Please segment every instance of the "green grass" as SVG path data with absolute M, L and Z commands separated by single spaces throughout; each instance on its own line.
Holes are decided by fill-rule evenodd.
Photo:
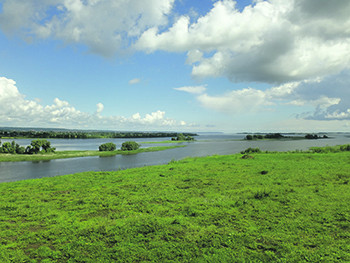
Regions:
M 140 148 L 136 150 L 130 151 L 122 151 L 120 150 L 110 151 L 56 151 L 55 153 L 47 154 L 37 154 L 31 155 L 21 154 L 23 155 L 17 154 L 6 154 L 0 153 L 0 162 L 7 162 L 30 161 L 42 161 L 54 159 L 73 158 L 80 157 L 95 156 L 99 156 L 104 157 L 118 155 L 116 154 L 128 155 L 146 152 L 161 151 L 181 147 L 186 147 L 184 146 L 157 146 L 159 147 L 154 147 Z
M 199 158 L 187 158 L 179 161 L 173 160 L 167 165 L 137 168 L 113 172 L 88 172 L 70 175 L 0 184 L 0 262 L 350 262 L 350 151 L 331 153 L 251 153 L 248 158 L 242 159 L 242 154 Z

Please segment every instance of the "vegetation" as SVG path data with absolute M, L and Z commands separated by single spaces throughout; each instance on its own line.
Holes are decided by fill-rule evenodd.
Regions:
M 324 135 L 321 137 L 315 134 L 309 134 L 305 135 L 305 138 L 308 139 L 315 139 L 328 138 L 328 136 Z
M 137 150 L 141 145 L 137 143 L 134 141 L 128 141 L 123 143 L 122 142 L 121 150 L 124 151 L 130 151 Z
M 339 147 L 328 147 L 327 153 L 306 152 L 266 153 L 251 153 L 254 158 L 242 159 L 240 154 L 225 156 L 213 156 L 202 158 L 188 158 L 178 161 L 174 160 L 167 165 L 146 167 L 113 172 L 87 172 L 78 174 L 0 184 L 0 262 L 9 262 L 297 262 L 350 262 L 350 196 L 349 187 L 350 145 Z M 331 153 L 332 148 L 339 152 Z
M 172 137 L 172 141 L 192 141 L 195 139 L 192 136 L 188 135 L 187 136 L 181 133 L 177 134 L 176 138 L 174 137 Z
M 252 135 L 248 134 L 245 138 L 246 140 L 250 140 L 265 139 L 276 139 L 285 138 L 285 136 L 279 133 L 271 133 L 264 135 L 258 134 Z
M 258 153 L 259 153 L 262 151 L 258 148 L 252 148 L 250 147 L 245 150 L 240 152 L 242 154 Z
M 31 161 L 36 162 L 39 161 L 45 161 L 54 159 L 58 159 L 73 158 L 80 157 L 97 156 L 104 157 L 113 156 L 119 154 L 124 155 L 135 154 L 145 152 L 161 151 L 181 147 L 186 147 L 183 145 L 178 146 L 165 146 L 151 147 L 139 149 L 132 151 L 123 151 L 119 150 L 111 151 L 57 151 L 54 153 L 48 154 L 28 155 L 6 154 L 0 154 L 0 162 L 8 162 Z
M 62 131 L 47 131 L 25 130 L 0 130 L 0 138 L 62 138 L 71 139 L 106 138 L 142 138 L 165 137 L 172 137 L 177 136 L 177 133 L 169 132 L 118 132 L 96 131 L 70 131 L 66 130 Z M 192 133 L 184 133 L 185 136 L 195 136 L 198 134 Z
M 254 140 L 273 139 L 281 139 L 285 138 L 292 139 L 313 139 L 328 138 L 328 136 L 327 135 L 319 136 L 315 134 L 308 134 L 304 136 L 296 136 L 292 137 L 288 136 L 285 136 L 279 133 L 271 133 L 264 135 L 260 134 L 256 134 L 252 135 L 250 134 L 246 135 L 245 140 Z
M 116 145 L 114 143 L 110 142 L 108 143 L 106 143 L 99 146 L 99 151 L 112 151 L 116 150 Z
M 52 147 L 50 142 L 46 140 L 42 140 L 39 139 L 31 141 L 31 145 L 30 145 L 25 148 L 21 146 L 14 141 L 11 142 L 13 143 L 5 142 L 0 149 L 0 153 L 13 154 L 38 154 L 39 152 L 43 154 L 46 153 L 54 153 L 56 149 L 56 148 Z M 0 144 L 1 146 L 1 142 L 0 140 Z

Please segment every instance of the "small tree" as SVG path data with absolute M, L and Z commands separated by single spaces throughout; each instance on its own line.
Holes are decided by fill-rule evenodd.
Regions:
M 251 135 L 247 135 L 246 138 L 248 140 L 252 140 L 253 138 L 253 136 Z
M 126 151 L 137 150 L 141 145 L 137 143 L 134 141 L 126 141 L 128 142 L 124 142 L 122 145 L 121 149 L 122 151 Z
M 106 143 L 99 146 L 99 151 L 112 151 L 116 150 L 116 145 L 114 143 L 110 142 L 108 143 Z
M 177 140 L 180 141 L 185 141 L 186 139 L 186 138 L 182 133 L 178 133 L 180 134 L 177 134 Z
M 32 148 L 32 152 L 36 154 L 40 151 L 42 144 L 42 140 L 38 139 L 36 140 L 32 140 L 31 143 Z

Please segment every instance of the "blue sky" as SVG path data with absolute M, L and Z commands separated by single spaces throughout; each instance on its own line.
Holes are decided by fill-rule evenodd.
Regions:
M 45 1 L 27 0 L 0 0 L 0 126 L 23 127 L 48 127 L 78 129 L 184 131 L 259 132 L 294 132 L 349 131 L 350 121 L 350 1 L 307 0 L 233 1 L 195 0 L 49 0 Z

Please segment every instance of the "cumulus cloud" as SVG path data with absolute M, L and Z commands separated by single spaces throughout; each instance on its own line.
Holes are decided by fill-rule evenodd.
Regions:
M 126 50 L 137 50 L 149 52 L 160 50 L 172 52 L 187 52 L 187 59 L 185 63 L 192 65 L 192 75 L 197 78 L 214 77 L 226 77 L 233 81 L 262 82 L 276 84 L 299 81 L 338 73 L 350 66 L 350 1 L 304 0 L 284 0 L 254 1 L 242 10 L 237 9 L 235 0 L 217 0 L 207 14 L 197 17 L 190 13 L 179 16 L 173 24 L 169 24 L 169 17 L 173 15 L 174 0 L 126 0 L 122 1 L 106 0 L 48 0 L 44 1 L 30 0 L 3 0 L 0 27 L 2 31 L 9 35 L 18 35 L 26 40 L 51 38 L 60 40 L 67 44 L 84 44 L 90 52 L 107 57 Z
M 236 8 L 235 1 L 229 0 L 217 1 L 209 12 L 192 23 L 187 15 L 181 16 L 168 30 L 160 32 L 157 27 L 150 28 L 144 32 L 134 47 L 151 52 L 158 50 L 164 50 L 174 52 L 188 52 L 187 64 L 193 64 L 192 75 L 199 78 L 224 76 L 233 81 L 249 81 L 271 83 L 283 83 L 308 79 L 338 73 L 345 68 L 349 68 L 350 54 L 350 1 L 285 0 L 255 1 L 255 5 L 246 6 L 241 12 Z
M 135 78 L 131 80 L 130 79 L 129 84 L 132 84 L 130 85 L 135 84 L 142 82 L 141 81 L 141 79 L 137 78 Z
M 344 119 L 349 118 L 350 92 L 348 88 L 350 84 L 349 82 L 350 76 L 350 72 L 344 72 L 341 74 L 327 77 L 323 79 L 317 79 L 294 82 L 287 83 L 264 90 L 265 91 L 249 87 L 238 90 L 227 91 L 225 94 L 209 95 L 210 88 L 207 93 L 203 93 L 197 94 L 192 92 L 200 103 L 202 107 L 229 114 L 242 114 L 257 113 L 265 111 L 274 111 L 276 106 L 282 107 L 289 106 L 296 106 L 296 112 L 299 108 L 306 107 L 313 108 L 316 110 L 309 112 L 304 112 L 296 116 L 299 118 L 318 120 Z M 332 90 L 328 88 L 332 85 Z
M 212 109 L 217 111 L 231 114 L 244 113 L 248 113 L 255 112 L 261 109 L 262 106 L 270 105 L 274 105 L 274 103 L 268 100 L 265 92 L 255 89 L 249 88 L 244 89 L 231 91 L 221 95 L 215 96 L 211 96 L 206 93 L 198 96 L 197 99 L 202 105 L 203 107 Z
M 41 106 L 36 100 L 26 100 L 24 95 L 18 91 L 15 80 L 0 77 L 0 125 L 5 126 L 21 126 L 30 123 L 30 126 L 60 127 L 75 128 L 83 128 L 87 127 L 94 128 L 123 129 L 144 128 L 148 129 L 157 128 L 159 129 L 164 128 L 176 128 L 186 126 L 185 122 L 166 117 L 164 111 L 158 111 L 147 114 L 143 117 L 137 112 L 130 117 L 118 116 L 101 116 L 104 107 L 102 103 L 96 104 L 96 111 L 92 114 L 80 111 L 71 106 L 67 101 L 62 101 L 55 97 L 52 105 Z
M 31 0 L 4 0 L 0 17 L 0 28 L 9 35 L 19 34 L 24 40 L 54 38 L 60 40 L 67 44 L 83 44 L 87 46 L 90 52 L 109 57 L 129 45 L 130 41 L 137 37 L 148 28 L 165 26 L 168 22 L 167 16 L 171 11 L 173 6 L 174 0 L 127 0 L 123 1 L 105 0 L 47 0 L 43 1 Z
M 183 91 L 194 94 L 199 94 L 203 93 L 206 89 L 205 86 L 201 85 L 203 86 L 188 86 L 177 88 L 173 88 L 176 90 Z
M 96 106 L 97 108 L 96 113 L 98 114 L 102 112 L 104 108 L 104 105 L 102 103 L 98 103 Z

